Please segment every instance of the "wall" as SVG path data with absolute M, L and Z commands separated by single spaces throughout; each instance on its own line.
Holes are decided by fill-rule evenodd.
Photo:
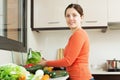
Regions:
M 1 50 L 0 51 L 0 64 L 4 64 L 12 62 L 11 53 L 9 51 Z
M 21 64 L 25 64 L 26 54 L 24 53 L 17 52 L 4 50 L 0 50 L 0 65 L 3 64 L 12 63 Z
M 2 32 L 3 26 L 3 0 L 0 0 L 0 35 L 3 35 L 3 30 Z

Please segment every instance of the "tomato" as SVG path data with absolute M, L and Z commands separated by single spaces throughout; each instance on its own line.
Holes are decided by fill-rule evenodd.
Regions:
M 24 65 L 25 68 L 29 68 L 35 65 L 33 64 L 28 64 Z

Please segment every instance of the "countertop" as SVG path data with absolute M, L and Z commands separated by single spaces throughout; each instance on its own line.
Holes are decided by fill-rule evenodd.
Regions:
M 53 78 L 49 80 L 65 80 L 70 76 L 65 76 L 65 77 Z
M 90 72 L 93 74 L 99 74 L 104 75 L 102 74 L 107 75 L 112 75 L 110 74 L 115 75 L 120 75 L 120 72 L 111 72 L 100 70 L 94 70 Z
M 94 75 L 120 75 L 120 72 L 110 72 L 102 70 L 91 70 L 91 73 Z M 70 76 L 64 76 L 66 77 L 53 78 L 49 80 L 65 80 Z
M 120 72 L 111 72 L 100 70 L 93 70 L 90 72 L 94 75 L 120 75 Z M 53 78 L 49 80 L 65 80 L 70 76 L 64 76 L 66 77 Z

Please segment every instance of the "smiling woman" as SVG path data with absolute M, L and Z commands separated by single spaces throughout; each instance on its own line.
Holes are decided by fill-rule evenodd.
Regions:
M 3 5 L 0 5 L 0 10 L 1 8 L 0 13 L 0 49 L 15 51 L 25 52 L 28 50 L 26 49 L 27 47 L 26 43 L 27 39 L 27 27 L 26 29 L 27 21 L 27 0 L 0 0 L 0 3 Z

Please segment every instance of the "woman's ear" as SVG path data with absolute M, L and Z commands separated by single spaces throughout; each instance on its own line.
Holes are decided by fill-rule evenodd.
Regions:
M 81 18 L 82 20 L 84 17 L 84 15 L 82 15 Z
M 81 16 L 81 22 L 80 20 L 81 24 L 82 24 L 84 16 Z

